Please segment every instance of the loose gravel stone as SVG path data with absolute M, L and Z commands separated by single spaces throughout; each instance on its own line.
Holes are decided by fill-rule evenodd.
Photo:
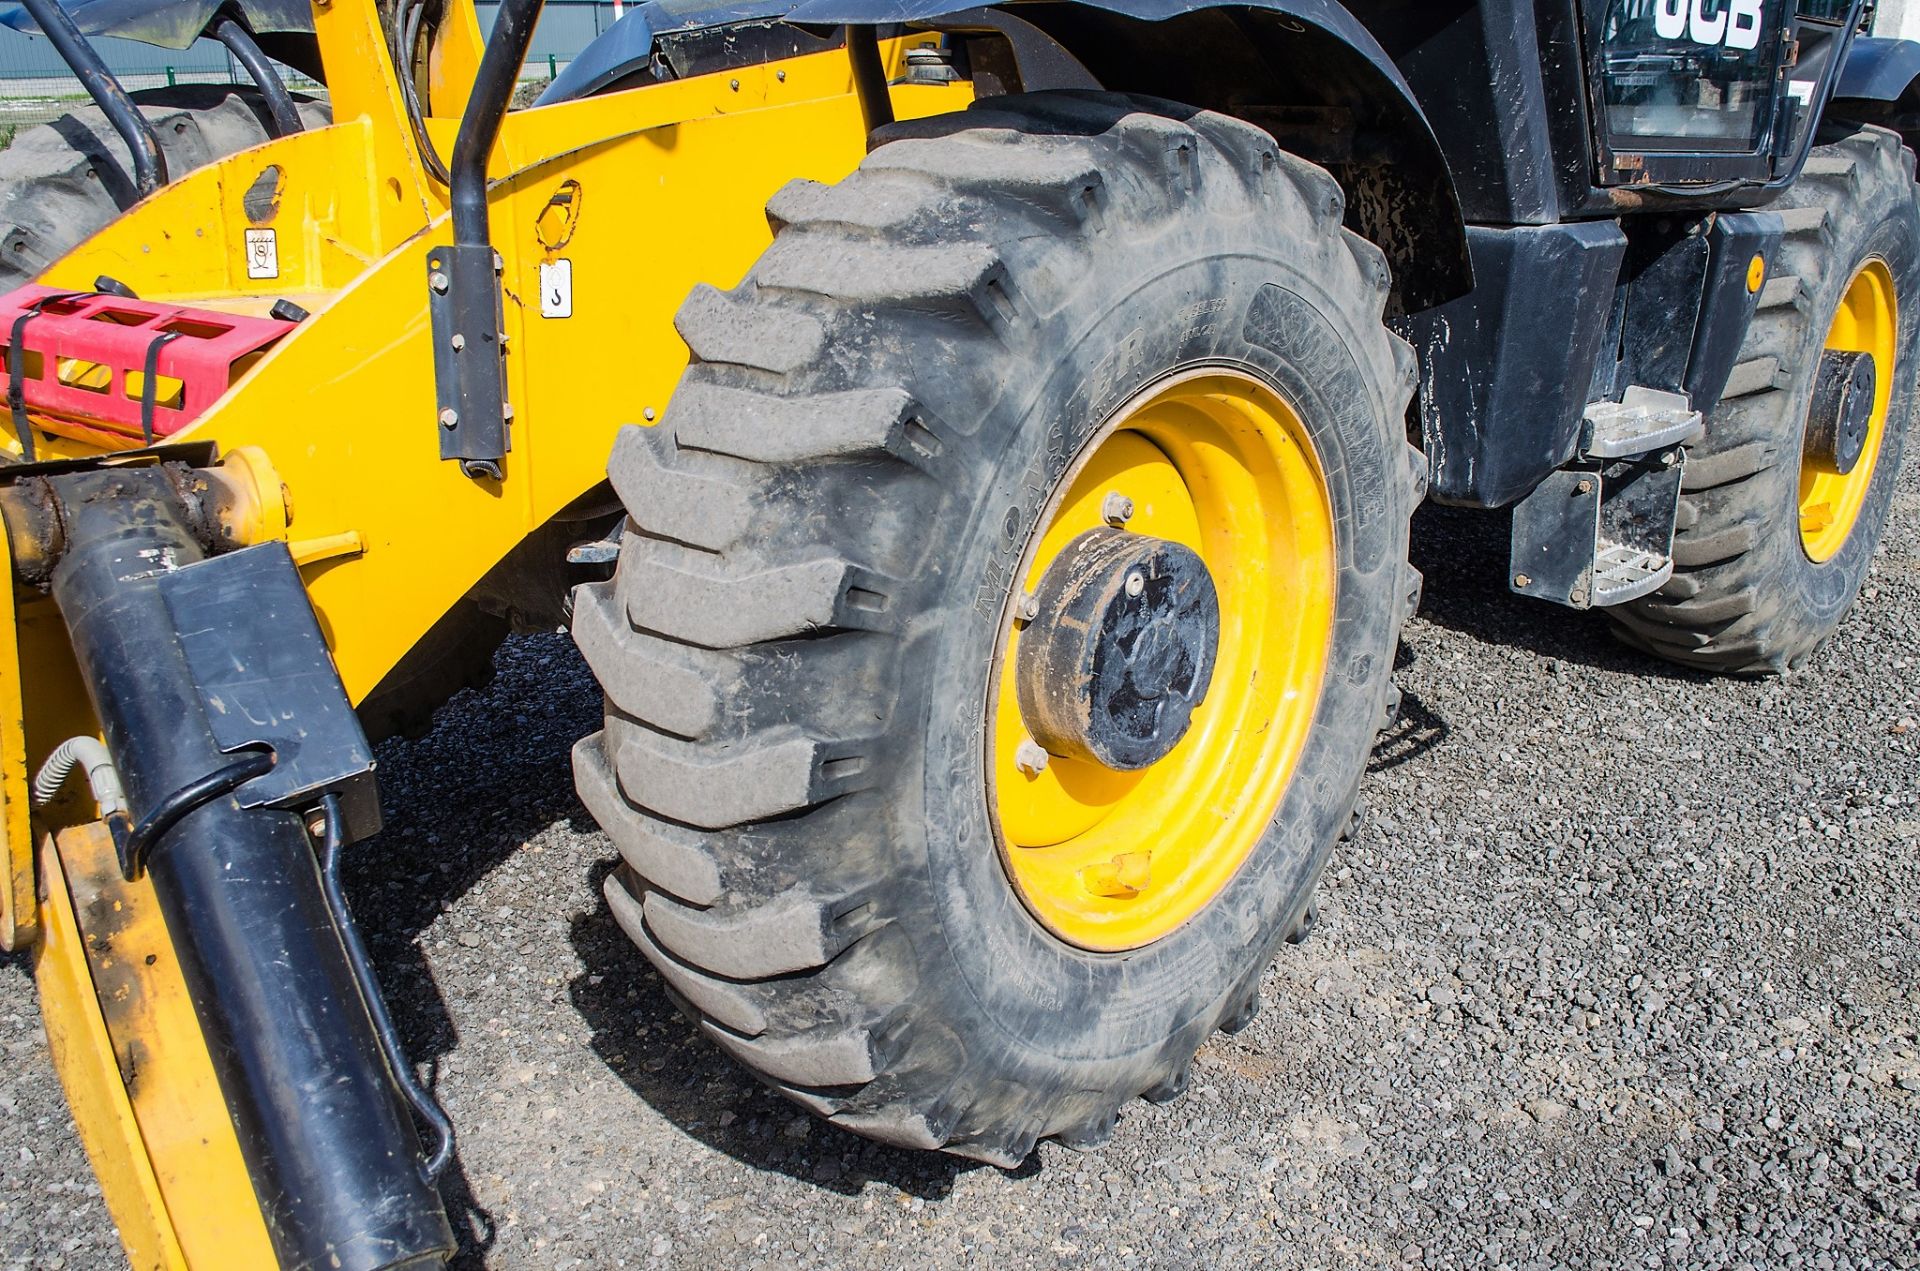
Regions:
M 1427 599 L 1401 654 L 1402 720 L 1376 751 L 1365 794 L 1374 815 L 1331 865 L 1313 939 L 1285 950 L 1261 987 L 1265 1007 L 1246 1031 L 1205 1044 L 1183 1100 L 1128 1108 L 1109 1147 L 1083 1156 L 1050 1144 L 1013 1172 L 870 1144 L 815 1121 L 765 1091 L 682 1018 L 608 915 L 598 891 L 614 852 L 571 795 L 567 747 L 598 722 L 599 696 L 563 635 L 515 640 L 502 652 L 495 684 L 451 703 L 431 736 L 381 748 L 388 828 L 352 851 L 348 883 L 410 1047 L 461 1127 L 460 1167 L 447 1185 L 467 1265 L 498 1267 L 1818 1267 L 1870 1269 L 1920 1266 L 1920 651 L 1920 475 L 1910 468 L 1863 605 L 1805 671 L 1781 682 L 1711 680 L 1645 660 L 1610 643 L 1601 620 L 1522 602 L 1504 590 L 1505 523 L 1494 517 L 1429 509 L 1415 527 Z M 0 967 L 0 1268 L 121 1266 L 115 1239 L 52 1076 L 25 961 Z

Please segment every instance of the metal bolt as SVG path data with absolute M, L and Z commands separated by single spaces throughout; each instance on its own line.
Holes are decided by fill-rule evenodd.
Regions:
M 1015 617 L 1022 622 L 1030 622 L 1037 618 L 1040 608 L 1037 598 L 1029 592 L 1020 596 L 1015 603 Z
M 1588 595 L 1585 589 L 1577 588 L 1571 592 L 1569 599 L 1572 604 L 1577 605 L 1582 605 L 1586 603 L 1588 599 Z
M 1583 479 L 1577 483 L 1576 488 L 1577 493 L 1583 495 L 1590 494 L 1593 489 L 1593 484 L 1591 480 Z
M 1531 586 L 1533 579 L 1528 575 L 1522 573 L 1514 576 L 1514 587 L 1525 588 Z
M 1038 743 L 1029 737 L 1022 740 L 1015 752 L 1014 761 L 1017 768 L 1030 777 L 1036 777 L 1048 767 L 1050 757 L 1047 751 Z
M 776 77 L 779 82 L 785 82 L 788 73 L 784 70 L 776 70 Z
M 466 345 L 466 340 L 463 334 L 455 333 L 451 338 L 451 347 L 456 352 L 463 351 Z
M 1660 462 L 1663 467 L 1673 467 L 1677 461 L 1677 456 L 1674 451 L 1663 452 L 1660 456 Z
M 1145 583 L 1144 576 L 1137 572 L 1128 575 L 1125 584 L 1126 594 L 1130 597 L 1139 597 L 1144 591 Z
M 502 255 L 496 250 L 493 254 L 493 269 L 497 276 L 504 272 L 504 261 Z
M 643 418 L 648 421 L 653 421 L 656 417 L 656 408 L 648 407 L 643 410 Z
M 729 80 L 729 88 L 734 91 L 738 91 L 740 86 L 740 82 L 736 77 Z
M 1106 494 L 1102 507 L 1102 517 L 1108 525 L 1116 527 L 1123 525 L 1131 519 L 1135 510 L 1134 502 L 1131 498 L 1116 491 Z
M 435 292 L 443 294 L 447 292 L 449 287 L 449 278 L 445 273 L 436 271 L 431 273 L 429 281 L 431 289 Z
M 443 428 L 451 430 L 457 426 L 459 419 L 458 412 L 450 407 L 442 410 L 439 415 L 439 421 Z
M 515 417 L 515 412 L 513 406 L 509 403 L 503 403 L 502 410 L 502 417 L 504 422 L 510 423 Z

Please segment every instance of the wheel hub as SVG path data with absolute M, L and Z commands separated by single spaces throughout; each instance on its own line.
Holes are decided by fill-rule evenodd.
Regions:
M 1871 353 L 1830 349 L 1821 354 L 1809 411 L 1806 445 L 1809 456 L 1832 465 L 1837 475 L 1851 474 L 1865 450 L 1875 406 L 1877 380 L 1875 359 Z
M 1166 756 L 1184 736 L 1209 684 L 1220 635 L 1220 609 L 1213 581 L 1199 555 L 1179 543 L 1113 529 L 1093 529 L 1071 541 L 1042 575 L 1019 647 L 1016 676 L 1019 709 L 1034 739 L 1052 755 L 1092 761 L 1115 771 L 1140 771 Z

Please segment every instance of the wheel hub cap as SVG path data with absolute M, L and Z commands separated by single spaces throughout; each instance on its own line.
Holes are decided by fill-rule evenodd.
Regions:
M 1806 447 L 1808 456 L 1831 465 L 1836 474 L 1845 475 L 1853 472 L 1865 449 L 1873 416 L 1876 391 L 1876 368 L 1872 353 L 1832 350 L 1824 351 L 1819 363 L 1809 413 Z
M 1118 410 L 1083 446 L 1038 515 L 1006 601 L 990 687 L 987 763 L 996 842 L 1010 882 L 1037 921 L 1061 940 L 1091 951 L 1133 950 L 1165 937 L 1206 909 L 1262 843 L 1308 743 L 1329 661 L 1338 560 L 1330 493 L 1305 421 L 1265 384 L 1233 370 L 1208 367 L 1171 375 Z
M 1019 707 L 1035 739 L 1051 754 L 1091 761 L 1117 771 L 1138 771 L 1165 757 L 1184 736 L 1209 684 L 1219 639 L 1219 604 L 1213 582 L 1201 557 L 1181 544 L 1115 529 L 1095 529 L 1075 538 L 1047 569 L 1036 592 L 1036 612 L 1020 642 L 1016 672 Z
M 1872 488 L 1885 435 L 1893 385 L 1901 371 L 1895 360 L 1899 326 L 1897 301 L 1891 270 L 1875 257 L 1862 265 L 1850 280 L 1833 315 L 1816 375 L 1805 428 L 1798 488 L 1799 531 L 1806 557 L 1819 564 L 1840 553 L 1852 536 Z

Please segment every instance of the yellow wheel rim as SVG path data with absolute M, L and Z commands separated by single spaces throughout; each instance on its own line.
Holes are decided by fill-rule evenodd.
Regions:
M 1799 523 L 1802 545 L 1809 559 L 1821 563 L 1835 556 L 1850 538 L 1871 487 L 1884 438 L 1886 421 L 1896 374 L 1897 307 L 1891 273 L 1885 263 L 1877 259 L 1867 261 L 1853 277 L 1837 309 L 1825 342 L 1825 349 L 1872 354 L 1875 365 L 1874 400 L 1863 448 L 1850 473 L 1840 474 L 1830 458 L 1808 451 L 1803 454 L 1799 483 Z
M 1238 372 L 1204 369 L 1165 382 L 1128 405 L 1090 442 L 1045 514 L 1024 563 L 1024 590 L 1030 594 L 1066 544 L 1101 525 L 1110 494 L 1129 497 L 1135 510 L 1125 529 L 1180 544 L 1198 554 L 1212 578 L 1219 600 L 1219 638 L 1210 685 L 1182 739 L 1158 761 L 1139 771 L 1114 771 L 1092 760 L 1052 757 L 1037 773 L 1015 761 L 1029 733 L 1018 704 L 1014 675 L 1020 632 L 1010 606 L 990 704 L 989 771 L 1001 850 L 1010 878 L 1034 917 L 1065 941 L 1098 952 L 1137 948 L 1163 937 L 1204 909 L 1243 865 L 1269 825 L 1310 734 L 1328 656 L 1336 587 L 1333 517 L 1321 465 L 1299 416 L 1271 390 Z

